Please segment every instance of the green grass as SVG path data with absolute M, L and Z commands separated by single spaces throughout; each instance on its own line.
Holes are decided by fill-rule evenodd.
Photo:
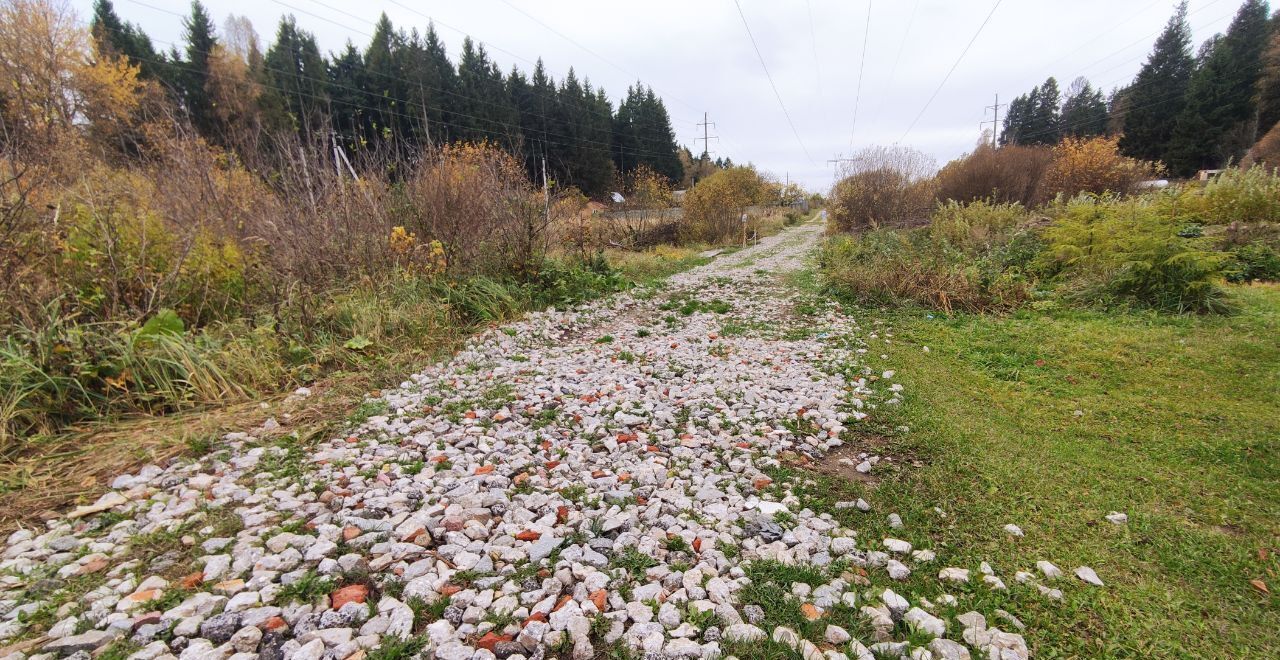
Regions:
M 880 425 L 881 431 L 905 424 L 911 431 L 890 437 L 885 452 L 920 465 L 887 471 L 875 488 L 823 480 L 808 493 L 815 509 L 856 494 L 871 500 L 875 513 L 836 512 L 865 538 L 899 537 L 939 552 L 933 570 L 917 569 L 900 593 L 936 593 L 936 568 L 951 565 L 973 569 L 987 559 L 1013 590 L 1005 595 L 974 585 L 953 591 L 970 593 L 978 609 L 1004 607 L 1027 623 L 1026 637 L 1036 657 L 1269 657 L 1280 647 L 1280 611 L 1275 598 L 1252 588 L 1250 579 L 1263 579 L 1273 591 L 1280 585 L 1280 488 L 1280 288 L 1254 287 L 1232 290 L 1242 310 L 1232 317 L 1175 317 L 1144 313 L 1110 315 L 1091 312 L 1022 313 L 1007 317 L 962 315 L 930 318 L 923 312 L 898 311 L 887 313 L 896 335 L 892 344 L 874 343 L 870 355 L 889 354 L 884 364 L 871 360 L 872 369 L 894 368 L 906 389 L 903 409 Z M 1080 564 L 1093 567 L 1108 586 L 1089 588 L 1072 576 L 1060 583 L 1066 599 L 1057 605 L 1012 582 L 1014 571 L 1032 569 L 1038 559 L 1050 560 L 1069 573 Z M 1112 510 L 1128 512 L 1130 524 L 1118 527 L 1103 519 Z M 1000 529 L 1007 523 L 1019 524 L 1027 536 L 1015 542 Z M 897 511 L 907 528 L 889 531 L 884 516 Z
M 624 568 L 631 577 L 636 578 L 642 576 L 647 569 L 659 564 L 653 557 L 641 552 L 632 546 L 628 546 L 620 552 L 615 554 L 610 564 L 611 568 Z
M 606 250 L 606 256 L 610 265 L 618 270 L 629 280 L 640 285 L 651 285 L 679 272 L 708 263 L 712 260 L 698 254 L 704 248 L 699 246 L 682 247 L 660 246 L 644 252 L 635 252 L 620 250 Z
M 329 594 L 334 588 L 333 581 L 314 572 L 308 572 L 301 577 L 282 587 L 278 594 L 278 600 L 283 603 L 300 603 L 305 604 L 313 602 L 321 596 Z

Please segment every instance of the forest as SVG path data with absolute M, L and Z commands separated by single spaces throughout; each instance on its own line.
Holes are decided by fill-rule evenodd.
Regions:
M 1119 145 L 1124 156 L 1163 163 L 1167 174 L 1184 178 L 1204 169 L 1217 169 L 1233 164 L 1280 163 L 1280 19 L 1269 15 L 1266 1 L 1249 0 L 1242 5 L 1225 33 L 1213 35 L 1194 52 L 1186 1 L 1178 5 L 1139 72 L 1130 83 L 1112 91 L 1108 98 L 1083 77 L 1075 79 L 1062 94 L 1054 76 L 1013 100 L 1008 107 L 1000 137 L 1001 145 L 1055 145 L 1064 137 L 1120 136 Z
M 196 132 L 211 143 L 228 148 L 252 165 L 283 136 L 298 136 L 304 141 L 335 139 L 356 158 L 375 150 L 418 152 L 434 144 L 490 142 L 519 156 L 530 178 L 541 181 L 544 158 L 549 178 L 598 198 L 614 189 L 616 177 L 644 166 L 679 184 L 694 164 L 687 150 L 678 147 L 667 108 L 652 89 L 637 81 L 614 107 L 606 92 L 570 69 L 561 81 L 554 80 L 539 59 L 529 74 L 514 66 L 506 73 L 493 61 L 484 44 L 467 37 L 454 62 L 434 26 L 397 28 L 384 13 L 378 20 L 369 43 L 362 48 L 350 42 L 339 52 L 322 54 L 314 35 L 299 25 L 293 14 L 282 17 L 270 44 L 263 48 L 251 23 L 245 17 L 229 16 L 219 31 L 209 11 L 197 0 L 184 20 L 184 41 L 162 49 L 139 26 L 122 18 L 110 0 L 96 0 L 90 29 L 99 57 L 119 57 L 138 70 L 139 80 L 155 84 L 159 101 L 185 114 Z M 123 135 L 121 149 L 136 151 L 139 147 Z

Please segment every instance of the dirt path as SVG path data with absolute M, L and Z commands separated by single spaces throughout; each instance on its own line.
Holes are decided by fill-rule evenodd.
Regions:
M 399 388 L 360 406 L 350 434 L 307 449 L 259 430 L 232 435 L 203 461 L 121 477 L 100 503 L 53 522 L 48 533 L 13 533 L 0 562 L 0 638 L 63 655 L 110 646 L 142 658 L 342 658 L 431 656 L 451 659 L 559 655 L 585 659 L 621 646 L 670 658 L 765 653 L 760 639 L 811 656 L 871 658 L 871 651 L 907 656 L 915 646 L 938 657 L 967 657 L 966 645 L 998 657 L 1026 657 L 1022 637 L 988 627 L 976 611 L 959 616 L 955 596 L 906 599 L 883 587 L 915 570 L 936 571 L 932 552 L 895 539 L 864 539 L 826 513 L 811 512 L 774 477 L 784 462 L 827 457 L 836 448 L 850 474 L 874 473 L 877 458 L 844 446 L 861 418 L 897 401 L 899 388 L 876 356 L 875 343 L 889 340 L 788 284 L 786 274 L 803 268 L 823 228 L 809 223 L 672 278 L 663 287 L 639 290 L 574 310 L 543 312 L 477 337 L 450 361 L 409 377 Z M 778 617 L 762 605 L 765 569 L 799 566 L 810 582 L 777 574 L 785 597 L 776 606 L 803 614 L 795 627 L 758 627 Z M 871 508 L 860 501 L 837 503 L 838 508 Z

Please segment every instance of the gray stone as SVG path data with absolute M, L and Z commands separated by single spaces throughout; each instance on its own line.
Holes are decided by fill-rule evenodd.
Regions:
M 200 624 L 200 636 L 216 644 L 227 643 L 240 628 L 242 615 L 237 612 L 230 612 L 216 615 L 208 618 Z
M 87 652 L 96 650 L 114 640 L 119 634 L 110 631 L 96 630 L 91 630 L 80 634 L 64 637 L 55 640 L 42 647 L 44 651 L 64 656 L 68 656 L 81 651 Z

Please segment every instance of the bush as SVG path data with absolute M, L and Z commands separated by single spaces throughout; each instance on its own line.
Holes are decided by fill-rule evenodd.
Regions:
M 1157 164 L 1127 157 L 1120 154 L 1118 145 L 1119 137 L 1100 137 L 1086 138 L 1067 137 L 1057 146 L 1053 148 L 1053 160 L 1045 174 L 1042 182 L 1041 199 L 1051 199 L 1058 195 L 1073 197 L 1081 193 L 1103 194 L 1108 193 L 1123 195 L 1131 193 L 1139 182 L 1153 178 L 1163 169 Z
M 59 228 L 52 239 L 58 242 L 58 259 L 53 270 L 82 314 L 98 319 L 141 319 L 163 308 L 176 309 L 183 318 L 198 325 L 239 312 L 248 295 L 246 255 L 236 241 L 201 222 L 186 226 L 166 221 L 153 204 L 158 195 L 149 178 L 141 173 L 100 169 L 89 174 L 63 198 Z
M 934 236 L 969 254 L 983 254 L 1008 241 L 1011 235 L 1017 228 L 1029 224 L 1031 217 L 1019 203 L 995 203 L 981 201 L 965 204 L 952 200 L 938 205 L 934 212 L 930 225 L 930 232 Z
M 1250 168 L 1256 166 L 1262 166 L 1271 171 L 1280 166 L 1280 121 L 1267 131 L 1249 150 L 1239 163 L 1242 168 Z
M 920 152 L 904 147 L 872 147 L 861 152 L 847 163 L 844 176 L 833 189 L 828 208 L 833 228 L 838 231 L 849 232 L 888 227 L 916 226 L 925 223 L 934 198 L 933 184 L 934 164 L 932 159 Z
M 1273 171 L 1262 166 L 1256 166 L 1245 169 L 1235 168 L 1226 170 L 1206 184 L 1202 192 L 1205 220 L 1210 223 L 1227 224 L 1234 222 L 1248 223 L 1266 221 L 1272 222 L 1280 220 L 1280 177 Z
M 493 145 L 446 145 L 408 180 L 404 202 L 411 216 L 403 224 L 419 231 L 425 237 L 442 242 L 450 272 L 454 274 L 479 273 L 495 274 L 511 272 L 533 276 L 545 256 L 547 224 L 542 195 L 535 193 L 520 163 L 513 156 Z
M 1146 200 L 1119 201 L 1113 198 L 1083 196 L 1054 208 L 1055 220 L 1043 231 L 1047 247 L 1041 258 L 1047 271 L 1057 273 L 1070 280 L 1076 296 L 1088 301 L 1109 302 L 1121 300 L 1170 312 L 1223 312 L 1227 310 L 1225 295 L 1219 284 L 1222 280 L 1224 261 L 1222 253 L 1203 249 L 1196 240 L 1179 237 L 1183 223 L 1162 214 Z
M 1029 208 L 1040 202 L 1039 192 L 1041 179 L 1053 160 L 1053 152 L 1048 147 L 1011 145 L 995 148 L 983 142 L 971 153 L 947 164 L 937 175 L 937 194 L 939 199 L 966 202 L 988 200 L 998 203 L 1016 203 Z
M 761 203 L 764 192 L 764 181 L 754 168 L 747 166 L 738 166 L 716 171 L 686 192 L 683 203 L 684 215 L 679 235 L 682 241 L 717 243 L 736 240 L 743 231 L 741 217 L 751 206 Z
M 1230 260 L 1226 268 L 1227 280 L 1235 283 L 1250 283 L 1256 281 L 1280 281 L 1280 252 L 1271 246 L 1259 242 L 1247 244 L 1236 248 L 1230 252 Z

